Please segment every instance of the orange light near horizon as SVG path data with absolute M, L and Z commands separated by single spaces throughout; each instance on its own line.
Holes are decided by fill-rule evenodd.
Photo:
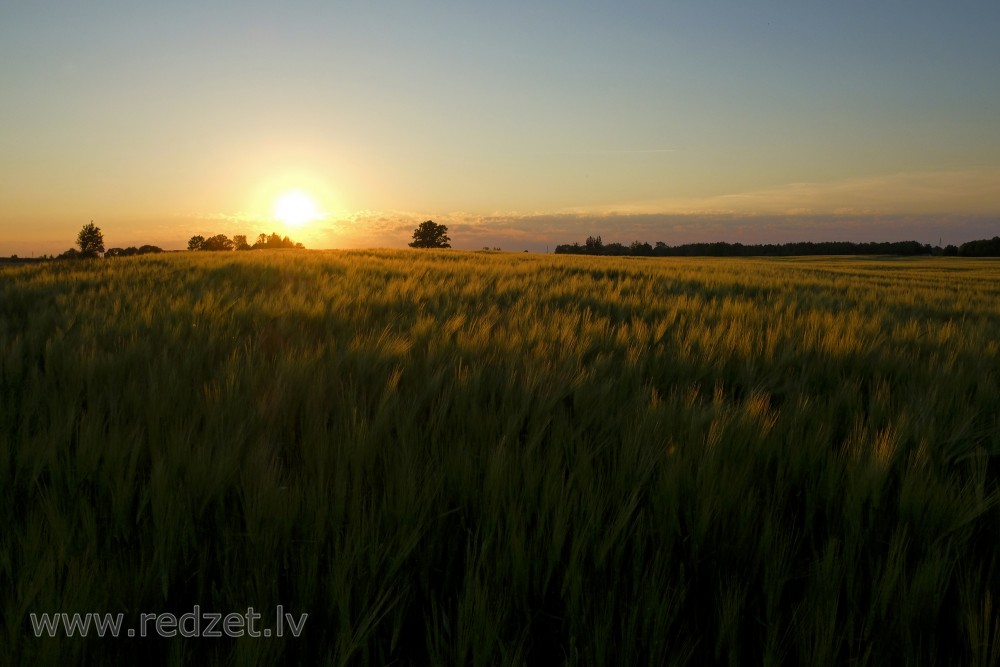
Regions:
M 274 200 L 273 209 L 274 218 L 289 227 L 300 228 L 312 222 L 323 219 L 325 217 L 317 202 L 311 195 L 299 190 L 283 192 Z

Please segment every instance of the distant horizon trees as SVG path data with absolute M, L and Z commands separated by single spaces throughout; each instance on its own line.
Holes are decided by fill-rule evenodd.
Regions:
M 206 238 L 200 250 L 213 251 L 227 251 L 235 249 L 235 245 L 228 237 L 223 234 L 219 234 Z
M 144 245 L 139 247 L 131 246 L 123 249 L 117 247 L 108 249 L 104 254 L 105 258 L 118 257 L 123 257 L 150 254 L 163 253 L 163 249 L 157 246 L 149 245 Z
M 966 242 L 961 245 L 933 246 L 915 241 L 858 243 L 845 241 L 825 242 L 796 242 L 780 244 L 745 244 L 724 242 L 684 244 L 672 247 L 660 240 L 653 244 L 637 240 L 627 246 L 617 242 L 604 244 L 601 235 L 587 237 L 584 243 L 561 244 L 554 247 L 555 254 L 626 256 L 712 256 L 735 257 L 770 256 L 864 255 L 1000 257 L 1000 236 Z M 52 258 L 67 259 L 104 257 L 111 258 L 161 253 L 164 249 L 153 245 L 105 248 L 102 230 L 91 221 L 79 231 L 76 246 Z M 238 234 L 230 238 L 223 234 L 207 237 L 197 234 L 188 240 L 187 250 L 222 251 L 289 248 L 304 249 L 304 245 L 273 232 L 259 234 L 254 245 L 249 245 L 246 235 Z M 413 241 L 407 245 L 414 248 L 451 248 L 447 226 L 429 220 L 420 224 L 413 232 Z
M 89 223 L 83 226 L 77 236 L 76 244 L 80 249 L 71 247 L 56 258 L 63 259 L 77 259 L 96 258 L 101 256 L 105 251 L 103 234 L 100 228 L 94 225 L 93 220 Z
M 960 256 L 975 257 L 995 257 L 1000 256 L 1000 236 L 996 236 L 991 239 L 974 240 L 963 244 L 958 248 L 957 253 Z
M 77 237 L 77 248 L 71 248 L 52 258 L 57 259 L 71 259 L 96 258 L 102 255 L 106 258 L 113 258 L 160 253 L 165 252 L 161 247 L 148 244 L 137 247 L 131 246 L 126 248 L 114 247 L 105 251 L 103 232 L 92 221 L 82 227 Z M 207 238 L 201 235 L 195 235 L 188 241 L 187 250 L 219 251 L 285 248 L 304 249 L 304 245 L 293 241 L 287 236 L 283 237 L 276 233 L 267 234 L 261 233 L 252 247 L 248 242 L 246 235 L 234 235 L 232 239 L 223 234 L 218 234 Z
M 188 243 L 187 250 L 192 251 L 222 251 L 290 248 L 291 249 L 305 249 L 304 245 L 291 240 L 287 235 L 283 237 L 276 233 L 268 235 L 261 232 L 252 246 L 248 243 L 246 235 L 234 235 L 232 239 L 223 234 L 218 234 L 207 238 L 200 235 L 192 236 Z
M 851 242 L 796 242 L 781 244 L 758 244 L 748 245 L 724 242 L 684 244 L 672 247 L 659 240 L 654 245 L 636 240 L 627 246 L 620 243 L 603 243 L 601 236 L 589 236 L 583 244 L 578 243 L 557 245 L 553 251 L 557 254 L 624 256 L 710 256 L 733 257 L 768 256 L 865 255 L 888 255 L 907 256 L 934 255 L 980 257 L 991 257 L 1000 256 L 1000 237 L 967 242 L 958 247 L 952 245 L 942 248 L 920 243 L 916 241 L 855 243 Z

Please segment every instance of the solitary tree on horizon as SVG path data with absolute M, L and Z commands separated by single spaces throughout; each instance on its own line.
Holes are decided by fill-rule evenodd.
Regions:
M 420 224 L 413 232 L 413 240 L 408 246 L 415 248 L 450 248 L 450 238 L 447 234 L 447 226 L 435 223 L 431 219 Z
M 80 248 L 80 254 L 84 257 L 97 257 L 105 252 L 103 235 L 99 227 L 95 227 L 92 220 L 89 224 L 83 226 L 78 235 L 77 243 Z

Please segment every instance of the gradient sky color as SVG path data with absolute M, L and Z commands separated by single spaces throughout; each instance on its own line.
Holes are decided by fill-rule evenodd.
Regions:
M 94 219 L 110 247 L 148 243 L 183 249 L 189 236 L 280 231 L 312 247 L 404 246 L 417 222 L 430 218 L 449 225 L 455 247 L 541 250 L 598 233 L 607 241 L 693 241 L 902 240 L 954 243 L 1000 234 L 1000 2 L 990 1 L 684 2 L 368 2 L 3 1 L 0 16 L 0 255 L 61 252 L 73 244 L 78 228 Z M 275 197 L 289 188 L 312 192 L 327 215 L 306 228 L 284 230 L 269 211 Z

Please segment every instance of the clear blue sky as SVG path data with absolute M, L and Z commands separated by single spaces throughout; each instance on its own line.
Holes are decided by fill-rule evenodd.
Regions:
M 429 217 L 449 224 L 456 247 L 542 248 L 600 232 L 606 240 L 771 242 L 815 239 L 962 241 L 1000 233 L 1000 5 L 994 2 L 519 2 L 47 2 L 5 2 L 0 11 L 0 254 L 63 251 L 91 218 L 103 228 L 108 246 L 147 243 L 182 248 L 192 234 L 286 232 L 314 247 L 405 244 L 415 223 Z M 320 213 L 300 227 L 274 220 L 273 201 L 288 189 L 306 192 Z

